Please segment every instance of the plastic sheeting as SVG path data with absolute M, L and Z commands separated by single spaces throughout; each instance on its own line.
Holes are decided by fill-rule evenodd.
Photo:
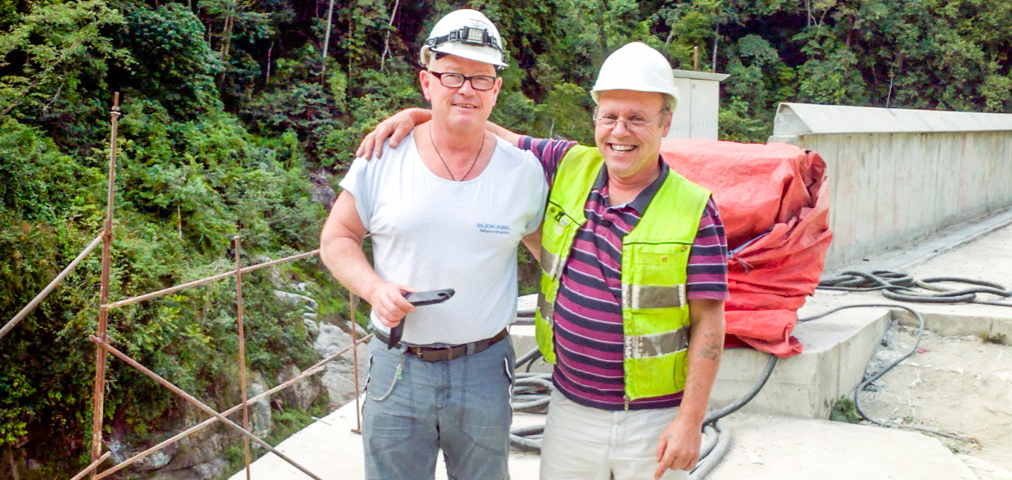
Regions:
M 787 144 L 751 144 L 693 139 L 664 140 L 661 147 L 661 156 L 674 170 L 711 191 L 725 226 L 730 254 L 728 260 L 728 276 L 730 299 L 725 306 L 727 346 L 746 346 L 787 358 L 802 352 L 802 344 L 790 334 L 797 322 L 797 311 L 818 284 L 832 235 L 829 229 L 829 187 L 825 177 L 826 164 L 818 154 Z

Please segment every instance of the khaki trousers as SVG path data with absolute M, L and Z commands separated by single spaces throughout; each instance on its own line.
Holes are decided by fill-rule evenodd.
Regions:
M 658 440 L 662 432 L 675 418 L 678 408 L 628 411 L 609 411 L 592 408 L 577 404 L 560 393 L 553 391 L 542 442 L 540 480 L 653 480 L 657 465 L 655 451 Z M 660 480 L 687 480 L 690 472 L 668 470 Z

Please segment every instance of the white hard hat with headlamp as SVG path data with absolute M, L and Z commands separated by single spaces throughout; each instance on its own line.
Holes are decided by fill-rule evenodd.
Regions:
M 626 90 L 646 92 L 654 92 L 671 96 L 674 101 L 673 107 L 679 101 L 678 90 L 676 86 L 672 69 L 666 58 L 659 52 L 643 43 L 634 42 L 625 45 L 611 54 L 602 65 L 596 82 L 591 92 L 594 101 L 599 104 L 599 96 L 601 91 L 614 90 Z
M 423 66 L 427 66 L 433 53 L 441 53 L 453 55 L 496 66 L 497 70 L 508 66 L 504 61 L 505 52 L 502 40 L 497 29 L 491 21 L 480 12 L 469 9 L 460 9 L 447 14 L 436 23 L 420 52 L 420 61 Z

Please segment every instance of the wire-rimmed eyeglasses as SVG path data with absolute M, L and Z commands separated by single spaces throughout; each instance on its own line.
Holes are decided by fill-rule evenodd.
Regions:
M 480 91 L 486 91 L 492 89 L 495 84 L 496 77 L 485 75 L 466 76 L 461 74 L 448 72 L 438 72 L 430 70 L 428 72 L 437 77 L 442 85 L 449 88 L 458 88 L 463 86 L 464 82 L 469 80 L 473 89 Z
M 653 124 L 653 122 L 669 111 L 663 108 L 657 115 L 649 119 L 644 119 L 638 115 L 634 115 L 628 118 L 622 119 L 612 114 L 607 114 L 599 115 L 596 110 L 593 120 L 596 126 L 611 128 L 615 127 L 619 122 L 623 122 L 628 130 L 635 131 L 640 131 L 644 130 Z

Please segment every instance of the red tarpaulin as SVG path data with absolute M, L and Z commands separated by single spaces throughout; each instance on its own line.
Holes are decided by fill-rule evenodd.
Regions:
M 797 311 L 817 286 L 832 235 L 829 229 L 829 196 L 825 162 L 818 154 L 787 144 L 753 144 L 693 139 L 664 140 L 661 149 L 661 156 L 673 169 L 689 179 L 712 191 L 724 223 L 731 255 L 728 260 L 730 299 L 725 305 L 727 346 L 747 346 L 782 357 L 789 357 L 800 353 L 803 345 L 790 334 L 797 322 Z

